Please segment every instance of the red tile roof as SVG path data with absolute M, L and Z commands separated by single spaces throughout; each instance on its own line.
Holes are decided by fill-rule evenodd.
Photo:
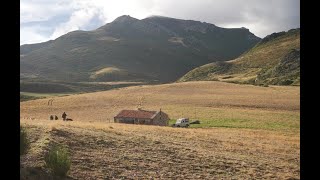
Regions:
M 122 111 L 118 113 L 115 117 L 116 118 L 135 118 L 152 119 L 157 113 L 157 111 L 153 111 L 139 110 L 122 110 Z

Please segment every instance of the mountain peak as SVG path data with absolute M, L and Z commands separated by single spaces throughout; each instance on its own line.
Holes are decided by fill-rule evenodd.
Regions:
M 120 16 L 113 21 L 114 22 L 121 22 L 119 23 L 130 21 L 135 21 L 139 19 L 134 18 L 129 15 L 123 15 L 121 16 Z

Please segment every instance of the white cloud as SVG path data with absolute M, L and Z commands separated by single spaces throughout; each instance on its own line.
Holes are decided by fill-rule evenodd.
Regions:
M 41 34 L 36 31 L 34 31 L 34 28 L 24 28 L 20 29 L 20 45 L 25 44 L 30 44 L 37 43 L 50 40 L 50 38 L 46 36 L 41 35 Z M 42 28 L 37 28 L 40 29 Z
M 88 24 L 91 19 L 97 14 L 99 14 L 99 12 L 95 11 L 98 9 L 91 8 L 87 8 L 85 9 L 81 9 L 72 13 L 71 17 L 70 17 L 69 21 L 61 24 L 56 28 L 55 29 L 54 33 L 52 34 L 50 38 L 53 39 L 54 39 L 68 32 L 81 29 Z
M 245 27 L 258 36 L 263 37 L 271 33 L 290 29 L 300 27 L 300 4 L 299 0 L 200 0 L 127 0 L 32 0 L 20 0 L 20 14 L 22 26 L 20 30 L 25 31 L 26 29 L 25 23 L 39 21 L 48 21 L 51 35 L 43 34 L 38 30 L 39 26 L 28 26 L 28 32 L 21 32 L 21 37 L 29 33 L 34 35 L 27 38 L 23 37 L 24 41 L 20 43 L 28 43 L 56 38 L 68 32 L 75 30 L 91 30 L 99 27 L 109 22 L 122 15 L 129 15 L 136 18 L 141 19 L 151 15 L 159 15 L 183 19 L 188 19 L 197 20 L 214 24 L 223 27 Z M 67 16 L 64 21 L 60 21 L 52 23 L 54 18 L 61 15 Z
M 72 10 L 72 8 L 71 4 L 62 0 L 51 0 L 53 1 L 47 0 L 41 0 L 35 1 L 25 0 L 21 0 L 20 3 L 20 23 L 24 23 L 34 21 L 42 21 L 50 19 L 50 18 L 64 13 Z

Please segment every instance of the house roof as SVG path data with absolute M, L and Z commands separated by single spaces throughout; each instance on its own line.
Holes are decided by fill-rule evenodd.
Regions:
M 155 117 L 155 116 L 158 112 L 159 111 L 155 111 L 139 110 L 123 110 L 119 112 L 115 117 L 116 118 L 134 118 L 151 119 Z

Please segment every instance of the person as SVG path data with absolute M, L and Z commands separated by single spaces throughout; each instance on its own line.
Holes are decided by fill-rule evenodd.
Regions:
M 55 116 L 55 120 L 58 120 L 58 116 L 56 114 Z
M 67 116 L 68 115 L 64 112 L 62 115 L 63 120 L 65 121 Z
M 53 115 L 50 115 L 50 120 L 53 120 Z

